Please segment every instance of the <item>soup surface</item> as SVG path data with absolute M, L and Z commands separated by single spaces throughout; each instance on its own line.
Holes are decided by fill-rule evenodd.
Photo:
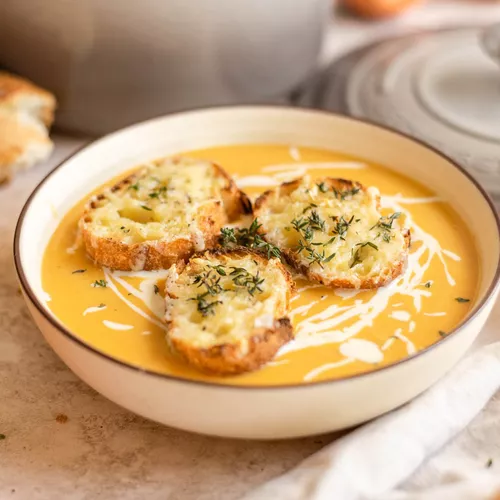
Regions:
M 88 259 L 83 248 L 75 244 L 77 223 L 86 200 L 82 200 L 65 216 L 49 242 L 43 261 L 42 281 L 49 308 L 64 325 L 86 343 L 117 359 L 148 370 L 180 377 L 239 385 L 271 385 L 310 382 L 343 377 L 364 372 L 393 363 L 440 340 L 466 317 L 477 290 L 479 267 L 472 239 L 465 225 L 456 213 L 432 191 L 407 178 L 372 163 L 324 150 L 276 145 L 243 145 L 212 148 L 190 152 L 185 156 L 212 160 L 224 167 L 253 199 L 264 190 L 307 173 L 314 177 L 329 176 L 357 180 L 365 185 L 378 187 L 382 194 L 382 205 L 392 212 L 399 211 L 407 215 L 412 234 L 412 243 L 407 271 L 387 287 L 374 291 L 332 290 L 296 277 L 298 293 L 292 300 L 291 316 L 297 337 L 281 350 L 275 360 L 258 371 L 236 377 L 211 377 L 195 371 L 169 352 L 165 339 L 163 293 L 165 272 L 122 272 L 99 268 Z M 94 286 L 100 279 L 108 283 L 106 287 Z

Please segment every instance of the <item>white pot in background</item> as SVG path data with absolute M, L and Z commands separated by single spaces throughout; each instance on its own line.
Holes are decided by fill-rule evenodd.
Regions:
M 278 102 L 313 71 L 332 4 L 330 0 L 39 0 L 0 0 L 0 65 L 29 78 L 55 92 L 59 101 L 57 126 L 92 134 L 100 134 L 131 123 L 169 112 L 209 105 L 256 102 Z

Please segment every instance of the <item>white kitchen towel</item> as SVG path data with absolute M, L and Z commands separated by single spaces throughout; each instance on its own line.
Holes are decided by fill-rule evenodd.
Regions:
M 377 419 L 329 445 L 286 474 L 269 482 L 247 495 L 243 500 L 458 500 L 488 500 L 498 493 L 500 498 L 500 395 L 493 397 L 500 388 L 500 341 L 478 350 L 465 359 L 436 385 L 405 406 Z

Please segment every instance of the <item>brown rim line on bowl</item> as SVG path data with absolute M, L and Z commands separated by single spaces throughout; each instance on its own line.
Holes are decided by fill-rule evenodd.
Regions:
M 16 229 L 14 244 L 15 265 L 29 309 L 49 344 L 77 375 L 108 398 L 137 413 L 174 427 L 213 435 L 248 438 L 285 438 L 323 433 L 355 425 L 399 406 L 427 388 L 453 366 L 469 347 L 487 318 L 497 294 L 500 275 L 500 223 L 493 204 L 482 188 L 465 170 L 441 153 L 401 133 L 367 122 L 319 111 L 263 106 L 248 107 L 225 107 L 169 115 L 126 128 L 91 143 L 60 164 L 37 187 L 22 210 Z M 44 303 L 40 280 L 41 257 L 29 248 L 44 248 L 58 222 L 51 209 L 62 215 L 96 186 L 144 161 L 193 149 L 239 143 L 283 143 L 331 149 L 364 157 L 435 188 L 439 195 L 450 202 L 476 237 L 482 268 L 478 298 L 468 317 L 443 340 L 391 365 L 341 379 L 298 384 L 267 386 L 231 386 L 202 381 L 195 381 L 149 371 L 114 358 L 90 346 L 67 329 L 53 316 Z M 207 415 L 200 419 L 195 416 L 202 409 Z M 257 417 L 255 408 L 267 408 Z M 165 400 L 158 400 L 155 394 L 165 394 Z M 172 397 L 176 398 L 176 405 L 168 405 Z M 52 200 L 52 209 L 47 208 L 48 200 Z M 82 164 L 95 166 L 83 169 Z

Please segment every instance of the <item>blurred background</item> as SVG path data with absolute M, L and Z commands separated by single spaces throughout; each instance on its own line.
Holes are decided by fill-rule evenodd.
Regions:
M 500 196 L 500 32 L 500 2 L 475 0 L 230 0 L 49 0 L 0 0 L 0 67 L 30 80 L 55 94 L 57 101 L 55 129 L 66 134 L 96 136 L 163 114 L 208 106 L 257 103 L 314 107 L 368 119 L 397 129 L 428 142 L 454 157 L 473 172 L 495 195 Z

